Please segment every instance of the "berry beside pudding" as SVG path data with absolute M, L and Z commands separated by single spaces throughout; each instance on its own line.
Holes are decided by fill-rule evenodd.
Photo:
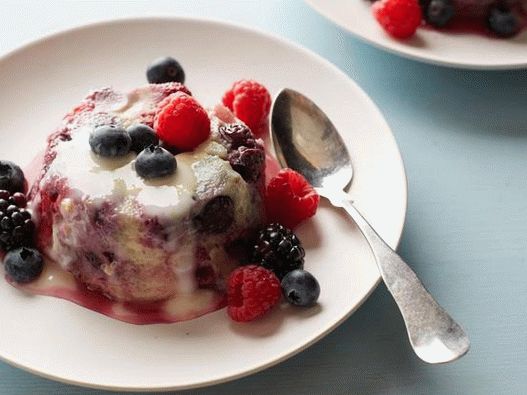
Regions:
M 424 25 L 432 28 L 456 32 L 476 32 L 490 35 L 495 37 L 506 38 L 513 37 L 522 31 L 527 25 L 527 0 L 373 0 L 373 14 L 381 26 L 385 29 L 387 33 L 396 38 L 403 39 L 413 36 L 418 28 Z
M 303 177 L 289 169 L 282 170 L 266 184 L 266 163 L 274 162 L 266 153 L 263 140 L 254 136 L 266 131 L 271 100 L 267 89 L 253 80 L 237 81 L 223 96 L 223 103 L 206 111 L 183 84 L 185 76 L 180 63 L 167 56 L 153 62 L 146 73 L 149 85 L 124 93 L 108 88 L 94 91 L 67 115 L 59 129 L 49 136 L 48 143 L 26 197 L 27 182 L 21 169 L 12 162 L 0 161 L 0 248 L 4 253 L 4 270 L 10 283 L 29 292 L 62 297 L 117 319 L 134 323 L 172 322 L 191 319 L 229 304 L 228 314 L 236 321 L 249 321 L 261 316 L 279 302 L 285 289 L 280 280 L 296 269 L 302 269 L 305 253 L 300 241 L 290 228 L 315 214 L 319 197 Z M 297 305 L 312 305 L 319 296 L 312 281 L 309 288 L 295 290 L 303 299 L 287 294 L 286 299 Z

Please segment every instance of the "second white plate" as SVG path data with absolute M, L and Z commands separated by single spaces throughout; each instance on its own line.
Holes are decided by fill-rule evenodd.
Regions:
M 371 14 L 371 3 L 365 0 L 306 0 L 312 7 L 331 21 L 362 39 L 376 46 L 391 52 L 413 59 L 429 63 L 452 67 L 475 69 L 504 69 L 527 68 L 527 29 L 516 37 L 509 39 L 500 39 L 474 34 L 459 34 L 443 33 L 432 30 L 419 29 L 415 37 L 409 40 L 402 41 L 394 39 L 387 35 Z

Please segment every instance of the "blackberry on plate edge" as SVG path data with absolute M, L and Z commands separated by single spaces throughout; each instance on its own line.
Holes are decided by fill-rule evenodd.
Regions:
M 302 269 L 304 262 L 305 252 L 299 239 L 291 230 L 278 223 L 274 223 L 267 226 L 259 232 L 253 251 L 253 261 L 272 271 L 281 279 L 288 273 L 296 269 Z
M 11 195 L 7 190 L 0 190 L 0 249 L 7 252 L 12 249 L 23 246 L 31 246 L 33 242 L 33 238 L 34 224 L 31 218 L 30 212 L 25 209 L 27 203 L 25 196 L 21 193 L 15 193 Z

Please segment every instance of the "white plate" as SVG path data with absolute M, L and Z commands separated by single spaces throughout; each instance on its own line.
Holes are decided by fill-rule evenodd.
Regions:
M 62 116 L 92 88 L 108 85 L 128 89 L 145 83 L 145 65 L 158 55 L 171 54 L 181 61 L 187 73 L 187 82 L 196 97 L 209 106 L 217 102 L 233 81 L 245 77 L 260 80 L 275 94 L 283 87 L 295 88 L 314 99 L 329 115 L 343 134 L 353 156 L 356 174 L 351 192 L 357 204 L 390 245 L 395 246 L 401 235 L 406 209 L 406 179 L 399 151 L 388 126 L 377 108 L 361 89 L 337 68 L 309 51 L 267 34 L 218 22 L 174 18 L 115 21 L 82 27 L 39 40 L 0 59 L 0 156 L 24 164 L 44 145 L 46 135 L 56 127 Z M 306 267 L 318 277 L 322 290 L 319 308 L 300 310 L 283 306 L 260 321 L 248 324 L 231 323 L 223 310 L 188 322 L 166 325 L 135 326 L 111 319 L 66 301 L 43 296 L 27 296 L 0 280 L 0 356 L 10 363 L 46 377 L 75 384 L 110 389 L 146 390 L 179 389 L 212 384 L 243 376 L 277 363 L 307 347 L 333 329 L 354 311 L 376 286 L 379 276 L 365 241 L 347 218 L 323 203 L 315 219 L 298 228 L 307 250 Z
M 511 39 L 500 39 L 474 34 L 449 34 L 431 30 L 419 29 L 415 37 L 406 41 L 399 41 L 388 36 L 374 18 L 371 12 L 371 3 L 365 0 L 307 0 L 305 1 L 321 14 L 333 22 L 364 40 L 376 46 L 391 52 L 413 59 L 429 63 L 453 67 L 476 69 L 510 69 L 527 67 L 527 30 L 516 37 Z

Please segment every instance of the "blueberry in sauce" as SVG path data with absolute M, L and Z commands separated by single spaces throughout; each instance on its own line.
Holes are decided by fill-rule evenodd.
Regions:
M 104 157 L 116 157 L 123 156 L 129 153 L 131 145 L 131 137 L 125 129 L 121 127 L 113 125 L 106 125 L 102 126 L 96 127 L 89 137 L 89 143 L 93 152 Z
M 157 178 L 167 176 L 172 174 L 176 171 L 177 163 L 175 157 L 165 149 L 161 147 L 153 145 L 151 145 L 144 149 L 137 157 L 135 163 L 135 170 L 140 177 L 147 179 Z
M 152 145 L 159 145 L 159 140 L 154 130 L 150 127 L 146 125 L 142 124 L 135 124 L 127 128 L 127 131 L 130 136 L 131 140 L 131 151 L 139 153 L 149 146 Z
M 424 14 L 427 22 L 432 25 L 440 28 L 445 26 L 451 21 L 455 14 L 455 9 L 453 4 L 451 0 L 431 0 L 426 7 Z
M 7 274 L 12 280 L 18 283 L 29 283 L 39 277 L 43 269 L 43 258 L 38 250 L 31 248 L 23 247 L 8 252 L 4 259 L 4 267 Z
M 488 25 L 491 31 L 495 33 L 497 36 L 505 38 L 511 37 L 517 34 L 521 29 L 521 25 L 518 17 L 508 8 L 502 5 L 498 5 L 491 8 L 488 18 Z

